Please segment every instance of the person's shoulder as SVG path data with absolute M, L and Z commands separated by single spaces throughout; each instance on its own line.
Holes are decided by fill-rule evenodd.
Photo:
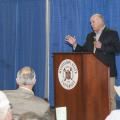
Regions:
M 34 105 L 34 108 L 36 105 L 36 108 L 42 108 L 43 111 L 48 111 L 46 110 L 50 109 L 50 105 L 49 102 L 48 102 L 42 98 L 41 98 L 37 96 L 31 96 L 33 97 L 29 98 L 29 102 L 28 100 L 29 103 Z
M 110 33 L 117 33 L 117 30 L 110 28 L 105 27 L 104 31 Z
M 9 95 L 17 92 L 17 90 L 3 90 L 3 92 L 7 95 Z
M 20 95 L 22 94 L 18 93 L 18 92 L 17 88 L 16 90 L 5 90 L 3 91 L 7 96 L 10 100 L 11 101 L 15 101 L 20 98 Z
M 88 33 L 88 35 L 93 35 L 94 37 L 95 33 L 96 32 L 91 31 L 93 32 Z
M 95 36 L 95 32 L 91 32 L 87 34 L 87 37 L 91 37 Z
M 107 28 L 106 27 L 103 31 L 104 35 L 113 37 L 118 38 L 119 36 L 117 31 L 113 29 Z
M 37 96 L 34 96 L 30 99 L 33 101 L 35 101 L 39 103 L 43 104 L 47 106 L 49 106 L 49 104 L 46 100 L 42 98 Z

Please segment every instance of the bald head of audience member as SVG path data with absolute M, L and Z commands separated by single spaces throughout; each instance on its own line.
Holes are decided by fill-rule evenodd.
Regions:
M 12 111 L 11 110 L 9 101 L 5 94 L 1 91 L 0 92 L 0 120 L 12 120 Z
M 31 67 L 26 66 L 22 68 L 18 71 L 16 80 L 18 85 L 20 86 L 18 87 L 23 87 L 21 86 L 26 87 L 28 87 L 26 88 L 32 89 L 36 81 L 36 77 L 35 72 Z

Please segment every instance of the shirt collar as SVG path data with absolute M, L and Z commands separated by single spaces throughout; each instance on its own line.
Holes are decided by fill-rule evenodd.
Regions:
M 22 86 L 22 87 L 19 88 L 24 89 L 32 93 L 33 95 L 34 93 L 32 90 Z
M 97 32 L 94 33 L 98 34 L 102 33 L 103 29 L 104 31 L 105 25 Z

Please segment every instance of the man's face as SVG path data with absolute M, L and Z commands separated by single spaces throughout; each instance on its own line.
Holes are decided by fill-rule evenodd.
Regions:
M 90 19 L 90 21 L 92 28 L 94 32 L 98 32 L 104 25 L 104 23 L 102 19 L 103 18 L 101 18 L 98 16 L 92 16 Z

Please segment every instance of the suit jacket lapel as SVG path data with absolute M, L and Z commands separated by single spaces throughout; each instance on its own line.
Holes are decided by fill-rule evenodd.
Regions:
M 105 27 L 101 34 L 99 38 L 99 42 L 100 40 L 102 42 L 104 38 L 105 33 L 108 29 Z

